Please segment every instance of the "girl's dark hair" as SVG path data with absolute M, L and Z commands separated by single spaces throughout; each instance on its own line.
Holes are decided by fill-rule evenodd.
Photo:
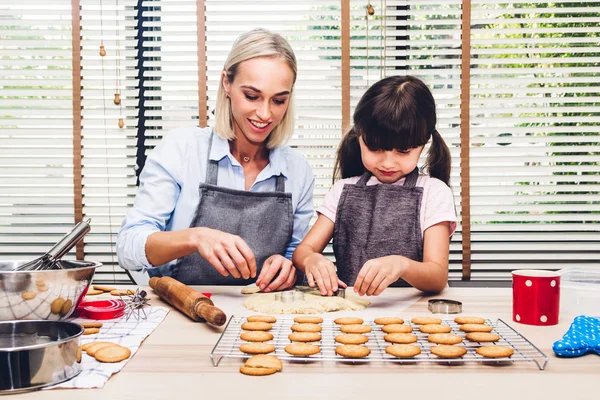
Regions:
M 353 116 L 354 125 L 344 136 L 338 149 L 334 169 L 334 180 L 363 175 L 365 171 L 361 158 L 359 140 L 360 136 L 368 148 L 373 151 L 384 150 L 405 150 L 425 145 L 431 137 L 432 141 L 425 163 L 424 168 L 430 176 L 437 178 L 449 185 L 451 162 L 450 151 L 436 128 L 436 109 L 434 99 L 428 87 L 420 80 L 412 76 L 394 76 L 385 78 L 372 85 L 365 93 L 358 103 Z

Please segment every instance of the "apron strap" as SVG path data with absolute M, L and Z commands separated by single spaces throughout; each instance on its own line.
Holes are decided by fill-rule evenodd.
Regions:
M 405 187 L 413 188 L 417 186 L 416 185 L 418 178 L 419 174 L 418 167 L 414 167 L 416 168 L 407 176 L 406 175 L 405 181 L 403 185 Z
M 214 131 L 210 135 L 207 153 L 207 169 L 205 181 L 208 184 L 217 185 L 218 171 L 218 162 L 210 159 L 210 155 L 212 146 Z
M 358 186 L 365 186 L 368 181 L 372 175 L 371 172 L 367 171 L 360 177 L 360 178 L 358 182 L 355 184 Z
M 284 176 L 280 174 L 276 178 L 276 187 L 275 191 L 278 192 L 285 192 L 285 183 Z

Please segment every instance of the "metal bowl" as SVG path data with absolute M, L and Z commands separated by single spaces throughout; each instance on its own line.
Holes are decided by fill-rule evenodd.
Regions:
M 78 351 L 79 339 L 83 332 L 83 328 L 79 325 L 71 322 L 47 321 L 12 321 L 10 322 L 0 322 L 0 394 L 18 393 L 60 383 L 72 378 L 81 372 L 81 355 Z
M 96 268 L 102 265 L 100 262 L 60 260 L 63 269 L 35 271 L 16 271 L 15 268 L 27 261 L 0 261 L 0 321 L 27 320 L 63 320 L 69 317 L 77 307 L 83 298 L 92 280 Z

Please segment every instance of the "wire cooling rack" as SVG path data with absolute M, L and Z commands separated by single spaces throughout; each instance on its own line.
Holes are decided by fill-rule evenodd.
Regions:
M 415 363 L 471 363 L 502 364 L 520 362 L 534 362 L 542 371 L 546 366 L 549 358 L 532 343 L 500 319 L 494 321 L 486 320 L 486 324 L 493 327 L 493 333 L 500 335 L 500 341 L 493 343 L 480 343 L 471 341 L 465 338 L 465 333 L 459 329 L 460 325 L 451 320 L 443 320 L 442 324 L 450 326 L 453 333 L 463 337 L 463 341 L 455 346 L 464 346 L 468 351 L 463 357 L 452 359 L 440 358 L 431 353 L 431 348 L 436 345 L 428 341 L 428 334 L 420 332 L 418 325 L 412 324 L 408 321 L 404 324 L 411 325 L 418 340 L 413 344 L 420 347 L 422 353 L 413 358 L 397 358 L 386 353 L 385 348 L 391 344 L 384 340 L 385 332 L 371 320 L 366 320 L 363 324 L 371 326 L 372 332 L 365 334 L 369 340 L 364 346 L 368 347 L 371 351 L 370 355 L 364 358 L 351 358 L 339 356 L 335 352 L 335 347 L 340 344 L 335 342 L 335 336 L 343 333 L 332 319 L 325 319 L 322 324 L 322 340 L 313 343 L 319 345 L 321 349 L 320 353 L 310 356 L 296 356 L 288 354 L 284 349 L 291 342 L 287 336 L 292 333 L 291 326 L 295 324 L 292 317 L 277 317 L 277 322 L 273 323 L 273 328 L 269 331 L 274 337 L 269 343 L 275 344 L 276 349 L 274 355 L 283 360 L 305 361 L 374 362 Z M 213 365 L 217 367 L 223 358 L 248 358 L 252 355 L 244 353 L 239 350 L 240 344 L 249 343 L 239 338 L 242 332 L 241 325 L 246 322 L 246 318 L 232 316 L 210 354 Z M 487 345 L 498 345 L 510 347 L 514 350 L 514 354 L 508 358 L 487 358 L 475 353 L 478 348 Z

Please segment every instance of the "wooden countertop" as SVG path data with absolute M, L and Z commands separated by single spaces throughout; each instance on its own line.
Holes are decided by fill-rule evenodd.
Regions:
M 549 359 L 546 369 L 541 371 L 534 362 L 519 362 L 501 366 L 478 363 L 458 365 L 435 363 L 406 364 L 384 363 L 353 364 L 328 361 L 311 363 L 284 361 L 284 372 L 264 377 L 250 377 L 239 373 L 240 360 L 226 359 L 217 367 L 213 366 L 209 355 L 223 329 L 194 322 L 176 310 L 169 313 L 164 321 L 145 341 L 137 353 L 118 374 L 112 376 L 103 389 L 85 390 L 46 390 L 17 395 L 23 399 L 120 399 L 133 399 L 138 400 L 192 398 L 212 400 L 223 399 L 374 399 L 401 398 L 406 396 L 448 399 L 597 399 L 600 374 L 600 357 L 594 354 L 572 359 L 557 359 L 551 349 L 553 342 L 561 338 L 572 322 L 572 316 L 562 313 L 559 325 L 551 327 L 534 327 L 511 322 L 511 288 L 450 288 L 435 298 L 447 298 L 462 301 L 464 315 L 480 316 L 493 320 L 501 318 L 544 352 Z M 419 297 L 419 293 L 413 289 L 388 289 L 383 295 L 372 299 L 374 305 L 360 314 L 371 318 L 392 313 L 407 319 L 416 316 L 432 315 L 427 310 L 427 297 Z M 240 287 L 195 287 L 200 291 L 212 291 L 215 305 L 223 309 L 228 316 L 253 314 L 241 306 L 244 297 L 240 293 Z M 417 300 L 406 309 L 398 313 L 396 299 Z M 152 305 L 164 305 L 149 288 Z M 324 316 L 332 319 L 342 314 L 331 313 Z

